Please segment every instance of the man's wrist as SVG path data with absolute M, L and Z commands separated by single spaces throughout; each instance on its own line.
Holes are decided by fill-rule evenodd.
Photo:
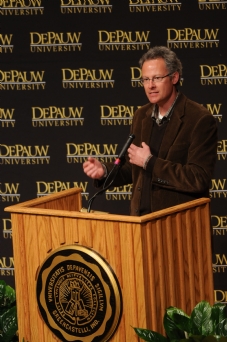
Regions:
M 106 178 L 108 173 L 107 168 L 105 164 L 101 164 L 103 169 L 104 173 L 101 179 L 104 178 Z
M 147 166 L 147 165 L 149 161 L 152 157 L 152 154 L 150 154 L 146 159 L 143 165 L 143 169 L 146 170 Z

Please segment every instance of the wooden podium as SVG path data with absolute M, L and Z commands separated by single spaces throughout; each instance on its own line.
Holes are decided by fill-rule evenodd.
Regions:
M 15 270 L 16 291 L 20 342 L 23 337 L 26 342 L 45 342 L 60 341 L 48 328 L 39 313 L 36 296 L 36 277 L 40 266 L 49 253 L 60 247 L 74 244 L 89 247 L 98 253 L 109 263 L 116 275 L 122 291 L 123 305 L 122 316 L 118 327 L 110 341 L 118 342 L 139 341 L 132 327 L 147 328 L 164 333 L 162 320 L 166 309 L 170 305 L 179 307 L 189 314 L 194 306 L 201 300 L 207 300 L 213 306 L 214 299 L 212 264 L 211 237 L 209 199 L 204 198 L 173 207 L 140 217 L 87 212 L 81 212 L 81 189 L 75 188 L 62 192 L 22 203 L 5 208 L 6 211 L 11 213 Z

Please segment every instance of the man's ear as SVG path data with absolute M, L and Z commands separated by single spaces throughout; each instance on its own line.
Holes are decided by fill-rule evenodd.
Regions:
M 179 72 L 175 72 L 172 76 L 172 82 L 173 84 L 177 84 L 178 80 L 179 82 L 179 76 L 180 78 Z

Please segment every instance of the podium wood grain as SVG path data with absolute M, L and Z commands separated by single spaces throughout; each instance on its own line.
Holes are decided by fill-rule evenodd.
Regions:
M 122 291 L 123 303 L 123 313 L 118 329 L 109 341 L 118 342 L 135 342 L 139 340 L 132 327 L 148 328 L 164 334 L 162 321 L 165 310 L 170 305 L 179 307 L 189 314 L 194 306 L 201 300 L 206 300 L 213 304 L 214 296 L 212 264 L 211 237 L 209 199 L 200 199 L 140 217 L 95 213 L 80 212 L 81 208 L 81 189 L 75 188 L 58 193 L 7 207 L 6 211 L 11 213 L 15 270 L 15 278 L 20 341 L 24 337 L 27 342 L 46 342 L 59 341 L 51 332 L 43 321 L 38 310 L 36 298 L 36 281 L 39 268 L 50 253 L 61 246 L 76 244 L 87 246 L 97 252 L 109 263 L 117 277 Z

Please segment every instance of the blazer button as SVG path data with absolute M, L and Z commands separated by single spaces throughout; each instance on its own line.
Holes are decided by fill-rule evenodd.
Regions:
M 139 190 L 137 191 L 141 191 L 141 187 L 136 188 Z

